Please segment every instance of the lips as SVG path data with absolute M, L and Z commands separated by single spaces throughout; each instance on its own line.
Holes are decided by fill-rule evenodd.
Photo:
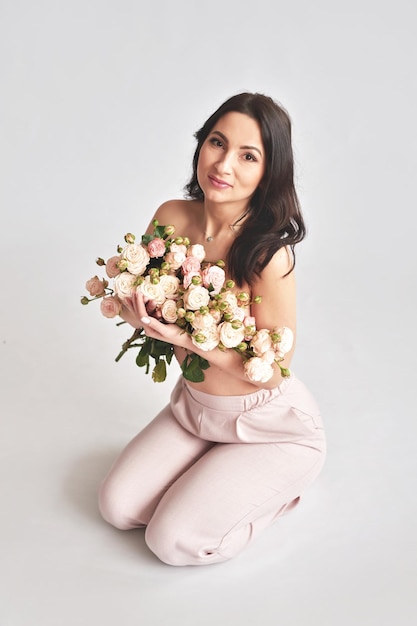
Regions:
M 214 187 L 219 189 L 223 189 L 230 188 L 232 185 L 212 175 L 208 175 L 208 177 Z

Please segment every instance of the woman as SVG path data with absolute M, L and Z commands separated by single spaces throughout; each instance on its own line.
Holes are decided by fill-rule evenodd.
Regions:
M 255 384 L 245 376 L 242 358 L 233 350 L 202 351 L 192 344 L 190 337 L 174 324 L 163 324 L 152 312 L 152 307 L 138 294 L 124 304 L 121 316 L 134 327 L 144 327 L 148 336 L 173 344 L 179 363 L 192 351 L 210 362 L 203 382 L 193 384 L 181 377 L 173 390 L 170 403 L 126 448 L 115 463 L 100 490 L 100 508 L 104 518 L 120 530 L 146 526 L 145 538 L 150 549 L 164 562 L 174 565 L 210 564 L 229 559 L 242 550 L 260 531 L 298 503 L 300 496 L 317 476 L 324 462 L 325 442 L 319 411 L 307 388 L 293 375 L 283 380 L 279 366 L 268 383 Z M 295 306 L 294 247 L 306 234 L 294 187 L 290 121 L 286 112 L 271 99 L 260 94 L 242 93 L 229 99 L 213 114 L 196 134 L 197 143 L 191 179 L 187 186 L 188 199 L 165 202 L 154 215 L 160 224 L 175 224 L 176 232 L 204 245 L 209 260 L 226 259 L 226 270 L 240 288 L 262 297 L 261 303 L 250 306 L 258 328 L 290 327 L 295 332 Z M 283 365 L 289 367 L 292 351 L 286 355 Z

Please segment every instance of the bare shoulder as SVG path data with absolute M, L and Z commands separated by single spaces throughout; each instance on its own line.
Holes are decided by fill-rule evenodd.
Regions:
M 294 265 L 294 256 L 290 246 L 284 246 L 276 252 L 262 272 L 262 277 L 268 280 L 274 280 L 284 278 L 288 275 L 294 274 L 291 271 Z
M 173 199 L 165 202 L 158 208 L 155 214 L 154 219 L 156 218 L 160 224 L 174 224 L 178 233 L 184 226 L 188 226 L 193 217 L 196 213 L 196 202 L 192 200 L 178 199 Z

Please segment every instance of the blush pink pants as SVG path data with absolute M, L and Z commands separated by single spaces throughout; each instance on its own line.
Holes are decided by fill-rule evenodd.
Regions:
M 319 411 L 314 400 L 306 388 L 294 375 L 273 390 L 259 390 L 245 396 L 214 396 L 191 388 L 181 376 L 172 393 L 170 404 L 130 442 L 115 462 L 100 488 L 99 503 L 103 518 L 120 530 L 146 526 L 145 538 L 148 546 L 162 561 L 172 565 L 194 565 L 214 563 L 229 559 L 238 553 L 262 530 L 295 505 L 304 491 L 319 474 L 325 458 L 325 438 Z

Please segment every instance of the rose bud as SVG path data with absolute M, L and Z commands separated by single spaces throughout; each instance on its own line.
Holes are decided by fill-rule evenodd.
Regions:
M 105 262 L 103 258 L 99 257 L 96 260 L 96 264 L 99 266 L 104 266 L 105 264 Z
M 124 238 L 125 242 L 129 244 L 133 244 L 135 241 L 135 235 L 134 235 L 131 233 L 127 233 Z
M 169 237 L 169 236 L 173 235 L 175 231 L 175 227 L 172 225 L 166 225 L 164 229 L 164 234 Z M 156 222 L 158 221 L 156 220 L 155 220 Z

